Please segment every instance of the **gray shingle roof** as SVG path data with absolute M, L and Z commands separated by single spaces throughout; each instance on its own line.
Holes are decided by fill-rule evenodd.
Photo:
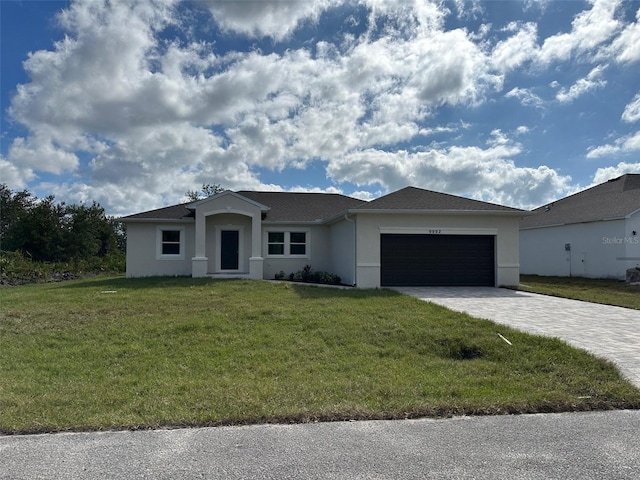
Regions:
M 369 202 L 357 208 L 357 210 L 440 210 L 447 211 L 451 210 L 466 211 L 492 211 L 515 212 L 525 212 L 518 209 L 448 194 L 431 191 L 413 187 L 406 187 L 402 189 Z
M 628 174 L 621 176 L 533 210 L 533 214 L 523 219 L 521 223 L 521 228 L 526 228 L 598 221 L 608 219 L 622 218 L 640 209 L 640 174 Z
M 238 191 L 238 194 L 271 208 L 266 214 L 265 221 L 276 222 L 313 222 L 319 219 L 324 221 L 335 217 L 346 210 L 358 207 L 367 202 L 339 194 L 314 193 L 270 192 Z
M 412 187 L 408 187 L 369 202 L 338 194 L 316 193 L 270 192 L 240 191 L 235 193 L 269 208 L 263 220 L 270 222 L 311 222 L 332 220 L 347 211 L 358 212 L 385 210 L 417 210 L 517 212 L 525 213 L 518 209 Z M 122 217 L 122 220 L 179 220 L 193 218 L 193 210 L 186 208 L 191 204 L 185 203 Z
M 194 212 L 186 207 L 191 203 L 185 203 L 183 204 L 175 205 L 171 206 L 139 213 L 126 216 L 121 218 L 121 220 L 127 220 L 131 219 L 138 220 L 179 220 L 194 217 Z
M 271 222 L 314 222 L 319 219 L 323 221 L 333 218 L 349 209 L 362 205 L 364 201 L 338 194 L 314 193 L 270 192 L 239 191 L 238 194 L 270 208 L 263 220 Z M 189 203 L 185 203 L 130 215 L 122 218 L 122 220 L 180 220 L 194 217 L 193 210 L 188 209 Z

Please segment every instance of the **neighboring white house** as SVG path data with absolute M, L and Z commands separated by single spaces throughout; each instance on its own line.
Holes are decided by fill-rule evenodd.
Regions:
M 226 191 L 193 203 L 177 205 L 123 217 L 127 230 L 127 277 L 174 275 L 189 275 L 195 277 L 273 279 L 278 272 L 293 273 L 309 265 L 314 269 L 339 275 L 343 283 L 363 288 L 418 285 L 472 285 L 513 286 L 519 283 L 518 226 L 526 211 L 412 187 L 408 187 L 369 202 L 335 194 L 270 192 Z
M 523 218 L 520 227 L 520 257 L 521 273 L 549 276 L 573 276 L 597 278 L 625 278 L 626 269 L 640 265 L 640 174 L 628 174 L 535 209 L 531 215 Z

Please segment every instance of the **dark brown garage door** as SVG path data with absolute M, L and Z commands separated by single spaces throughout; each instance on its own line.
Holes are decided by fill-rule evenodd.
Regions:
M 480 235 L 425 235 L 403 234 L 381 234 L 381 286 L 495 286 L 495 269 L 494 236 Z

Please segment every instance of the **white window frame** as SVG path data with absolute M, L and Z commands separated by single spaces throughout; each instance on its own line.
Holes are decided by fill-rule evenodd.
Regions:
M 266 257 L 275 259 L 280 258 L 309 258 L 309 254 L 311 246 L 310 239 L 310 229 L 293 228 L 270 228 L 265 230 L 264 239 L 264 250 L 266 253 Z M 284 254 L 269 254 L 269 233 L 277 233 L 284 233 Z M 291 233 L 305 233 L 305 254 L 291 254 Z M 300 243 L 294 243 L 294 245 L 303 245 Z
M 274 231 L 266 231 L 266 250 L 267 256 L 278 257 L 284 257 L 286 253 L 286 231 L 272 230 Z M 278 242 L 269 242 L 269 236 L 273 233 L 281 233 L 283 237 L 282 243 Z M 282 254 L 273 254 L 269 253 L 269 249 L 270 245 L 282 245 Z
M 184 260 L 185 256 L 185 228 L 182 226 L 174 226 L 166 225 L 156 227 L 156 260 Z M 179 248 L 179 254 L 163 254 L 163 231 L 178 231 L 180 235 Z
M 307 247 L 308 241 L 308 233 L 305 231 L 289 231 L 289 240 L 288 244 L 290 256 L 305 257 L 309 255 L 307 255 L 308 249 L 307 251 L 308 245 Z M 295 254 L 291 253 L 293 245 L 304 245 L 305 254 Z M 304 243 L 297 242 L 293 242 L 291 238 L 292 234 L 299 234 L 302 233 L 305 235 L 305 239 Z M 285 237 L 285 245 L 287 244 L 286 239 L 286 234 Z

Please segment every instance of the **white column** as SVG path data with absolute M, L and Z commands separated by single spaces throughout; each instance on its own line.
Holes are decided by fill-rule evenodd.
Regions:
M 206 217 L 196 210 L 195 235 L 195 255 L 192 259 L 192 277 L 206 277 L 208 266 L 208 259 L 206 256 L 205 244 L 206 246 Z
M 261 211 L 252 216 L 252 233 L 251 237 L 252 239 L 251 256 L 249 260 L 250 265 L 249 266 L 250 278 L 255 279 L 263 279 L 264 258 L 262 256 L 262 239 L 261 216 Z

